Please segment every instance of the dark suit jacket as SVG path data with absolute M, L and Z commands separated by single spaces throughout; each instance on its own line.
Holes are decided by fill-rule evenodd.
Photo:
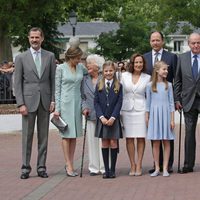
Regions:
M 196 96 L 200 97 L 200 73 L 196 81 L 193 79 L 191 61 L 191 51 L 190 51 L 180 55 L 178 61 L 177 70 L 175 79 L 174 90 L 174 94 L 175 102 L 178 101 L 182 103 L 184 111 L 187 112 L 191 109 L 192 106 Z
M 163 61 L 167 64 L 169 65 L 168 70 L 168 74 L 167 79 L 169 82 L 173 82 L 173 80 L 175 76 L 176 72 L 177 60 L 177 55 L 166 51 L 164 49 L 162 53 L 161 60 Z M 147 74 L 152 75 L 153 67 L 152 55 L 152 51 L 145 53 L 144 56 L 145 59 L 147 64 Z
M 111 117 L 116 117 L 114 118 L 119 119 L 120 115 L 120 111 L 122 106 L 122 86 L 120 83 L 120 89 L 118 93 L 115 93 L 114 90 L 114 86 L 113 83 L 109 92 L 108 97 L 107 95 L 105 87 L 104 87 L 102 91 L 98 91 L 98 84 L 95 91 L 95 94 L 94 105 L 97 117 L 98 118 L 101 116 L 103 116 L 108 119 Z
M 15 75 L 14 82 L 15 94 L 18 106 L 25 105 L 27 106 L 29 112 L 33 112 L 37 110 L 41 98 L 42 106 L 47 110 L 49 110 L 50 102 L 55 101 L 54 97 L 55 89 L 55 71 L 56 67 L 54 54 L 41 48 L 41 62 L 42 60 L 41 69 L 41 77 L 39 78 L 34 60 L 33 59 L 30 49 L 17 56 L 15 60 Z

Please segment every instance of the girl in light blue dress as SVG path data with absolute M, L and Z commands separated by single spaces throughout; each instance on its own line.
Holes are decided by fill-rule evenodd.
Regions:
M 170 152 L 170 140 L 174 140 L 174 133 L 173 131 L 175 126 L 174 119 L 174 110 L 175 112 L 174 104 L 172 84 L 167 82 L 166 78 L 168 73 L 168 66 L 164 61 L 159 61 L 155 63 L 152 76 L 152 81 L 147 85 L 146 90 L 146 98 L 147 96 L 146 105 L 146 121 L 148 129 L 147 135 L 147 139 L 152 140 L 153 144 L 153 154 L 155 165 L 155 171 L 149 176 L 154 177 L 160 175 L 159 161 L 159 157 L 160 141 L 162 141 L 164 148 L 163 176 L 167 177 L 169 174 L 167 170 L 168 168 L 168 164 Z

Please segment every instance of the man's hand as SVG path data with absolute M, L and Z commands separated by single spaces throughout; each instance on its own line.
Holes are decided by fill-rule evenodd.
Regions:
M 178 110 L 180 112 L 182 110 L 182 106 L 180 102 L 176 102 L 175 105 L 176 110 Z
M 28 110 L 26 106 L 24 105 L 23 105 L 19 107 L 19 111 L 23 116 L 28 115 Z
M 51 102 L 50 107 L 49 109 L 50 113 L 54 112 L 55 108 L 55 102 Z

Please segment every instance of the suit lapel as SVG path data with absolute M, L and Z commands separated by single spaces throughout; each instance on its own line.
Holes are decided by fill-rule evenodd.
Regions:
M 85 82 L 89 90 L 93 93 L 95 92 L 93 91 L 95 91 L 92 83 L 92 79 L 91 79 L 90 75 L 87 75 L 87 79 L 86 77 Z
M 48 56 L 47 56 L 45 51 L 42 49 L 41 50 L 41 78 L 45 70 L 47 62 Z
M 184 63 L 185 63 L 184 67 L 185 65 L 186 74 L 189 74 L 193 80 L 192 70 L 191 61 L 191 52 L 188 52 L 184 58 L 185 58 Z
M 167 55 L 165 50 L 164 49 L 161 56 L 161 60 L 165 62 L 167 62 Z

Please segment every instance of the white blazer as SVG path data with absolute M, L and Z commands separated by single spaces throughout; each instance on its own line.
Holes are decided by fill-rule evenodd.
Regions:
M 123 86 L 123 102 L 121 110 L 124 111 L 130 111 L 134 108 L 137 111 L 145 111 L 145 102 L 146 104 L 145 96 L 145 92 L 147 83 L 150 81 L 150 75 L 143 73 L 141 73 L 141 75 L 137 83 L 135 84 L 133 84 L 132 79 L 132 74 L 129 72 L 124 72 L 123 74 L 122 72 L 121 82 Z

